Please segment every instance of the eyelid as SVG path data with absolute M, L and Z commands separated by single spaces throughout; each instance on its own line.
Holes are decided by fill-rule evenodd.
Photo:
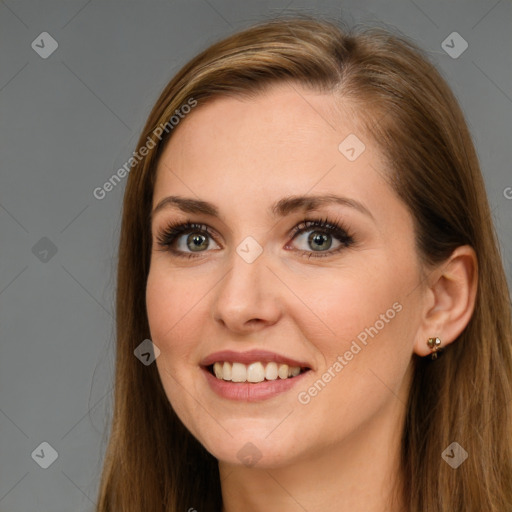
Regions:
M 157 230 L 155 238 L 158 245 L 163 248 L 161 250 L 166 251 L 168 250 L 172 252 L 170 245 L 174 243 L 180 236 L 194 232 L 200 232 L 205 233 L 213 239 L 218 244 L 217 239 L 216 241 L 217 232 L 207 224 L 198 222 L 194 222 L 190 220 L 184 221 L 173 221 L 169 222 Z M 170 243 L 167 239 L 172 236 L 172 240 Z
M 345 224 L 339 217 L 332 220 L 325 216 L 323 217 L 305 218 L 294 226 L 287 235 L 291 243 L 300 235 L 306 232 L 315 230 L 324 232 L 331 235 L 340 242 L 340 246 L 334 250 L 318 251 L 311 251 L 298 249 L 294 250 L 302 255 L 306 254 L 310 257 L 318 258 L 334 255 L 349 247 L 355 243 L 355 238 Z M 200 232 L 205 234 L 212 238 L 217 245 L 221 245 L 217 240 L 218 234 L 216 230 L 207 224 L 199 222 L 195 222 L 188 219 L 185 221 L 171 221 L 157 231 L 156 238 L 161 251 L 169 252 L 179 257 L 193 258 L 197 257 L 201 257 L 201 252 L 205 253 L 209 250 L 193 252 L 183 251 L 177 250 L 172 247 L 175 243 L 177 239 L 186 234 L 190 234 L 194 232 Z M 288 247 L 289 243 L 285 246 Z
M 339 241 L 339 247 L 331 250 L 321 251 L 306 251 L 299 249 L 297 251 L 302 253 L 311 254 L 316 254 L 316 257 L 325 257 L 336 254 L 356 243 L 356 239 L 352 232 L 340 218 L 331 221 L 328 217 L 319 218 L 305 219 L 295 226 L 291 232 L 292 242 L 298 237 L 310 231 L 325 232 Z

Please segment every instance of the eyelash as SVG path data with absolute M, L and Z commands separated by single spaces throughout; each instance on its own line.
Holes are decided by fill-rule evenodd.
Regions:
M 311 228 L 321 228 L 316 230 L 331 235 L 342 243 L 339 247 L 330 251 L 308 251 L 298 250 L 301 256 L 309 258 L 318 258 L 330 256 L 337 253 L 346 248 L 352 246 L 355 242 L 354 238 L 341 221 L 332 221 L 327 218 L 321 219 L 305 219 L 295 226 L 292 230 L 291 235 L 293 240 L 304 232 L 315 231 Z M 195 223 L 188 221 L 186 222 L 169 222 L 166 227 L 162 229 L 157 233 L 156 238 L 161 251 L 167 252 L 168 251 L 179 257 L 190 258 L 201 257 L 200 253 L 205 251 L 200 251 L 196 254 L 189 252 L 177 251 L 172 247 L 177 238 L 181 235 L 188 233 L 198 233 L 209 236 L 215 240 L 207 225 Z

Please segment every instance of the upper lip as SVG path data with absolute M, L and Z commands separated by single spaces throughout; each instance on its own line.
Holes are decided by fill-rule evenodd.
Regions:
M 249 351 L 239 352 L 228 350 L 219 351 L 211 354 L 206 357 L 201 361 L 200 365 L 206 367 L 211 365 L 216 362 L 237 362 L 245 364 L 249 364 L 255 362 L 260 362 L 264 363 L 271 362 L 286 364 L 293 367 L 310 368 L 309 364 L 305 362 L 296 360 L 270 351 L 254 349 Z

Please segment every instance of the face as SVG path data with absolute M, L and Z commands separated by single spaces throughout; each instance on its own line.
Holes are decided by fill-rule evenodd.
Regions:
M 195 109 L 179 126 L 160 158 L 154 192 L 152 224 L 153 244 L 146 298 L 152 340 L 161 352 L 156 363 L 168 399 L 188 430 L 221 462 L 237 464 L 258 460 L 261 467 L 275 467 L 305 460 L 389 423 L 403 406 L 422 303 L 420 268 L 415 251 L 412 216 L 384 179 L 386 168 L 378 148 L 363 132 L 352 109 L 330 95 L 279 85 L 252 99 L 219 98 Z M 171 195 L 188 201 L 163 201 Z

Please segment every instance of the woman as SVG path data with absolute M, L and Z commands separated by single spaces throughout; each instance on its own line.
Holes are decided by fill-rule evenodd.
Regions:
M 378 28 L 351 32 L 324 21 L 296 18 L 268 22 L 228 37 L 191 60 L 168 84 L 152 110 L 138 144 L 125 193 L 119 259 L 117 301 L 117 358 L 113 423 L 103 472 L 98 511 L 380 511 L 512 511 L 511 420 L 512 331 L 508 289 L 476 153 L 462 113 L 449 87 L 420 50 L 408 41 Z

